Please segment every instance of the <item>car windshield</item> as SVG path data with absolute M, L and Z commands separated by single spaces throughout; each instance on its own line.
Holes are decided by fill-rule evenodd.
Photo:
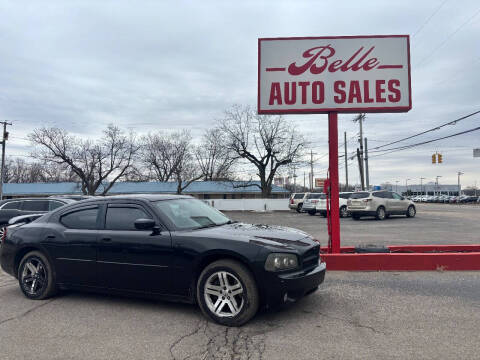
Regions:
M 350 199 L 359 199 L 366 198 L 370 196 L 370 193 L 368 192 L 356 192 L 358 193 L 353 193 L 350 197 Z
M 183 230 L 190 229 L 203 228 L 223 225 L 231 222 L 230 219 L 217 210 L 201 201 L 194 199 L 182 198 L 184 199 L 180 199 L 156 201 L 152 203 L 179 229 Z

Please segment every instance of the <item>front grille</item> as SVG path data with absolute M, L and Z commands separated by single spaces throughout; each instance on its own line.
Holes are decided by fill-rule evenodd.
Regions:
M 302 257 L 302 263 L 303 269 L 306 269 L 314 267 L 318 265 L 319 257 L 320 245 L 315 245 L 315 246 L 305 252 Z

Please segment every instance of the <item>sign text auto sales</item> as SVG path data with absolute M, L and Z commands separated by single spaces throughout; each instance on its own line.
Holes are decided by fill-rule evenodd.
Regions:
M 259 113 L 319 113 L 331 111 L 351 112 L 358 111 L 366 112 L 371 111 L 385 112 L 410 110 L 411 106 L 409 55 L 409 47 L 408 36 L 370 36 L 364 37 L 308 38 L 259 39 L 259 90 L 258 105 Z

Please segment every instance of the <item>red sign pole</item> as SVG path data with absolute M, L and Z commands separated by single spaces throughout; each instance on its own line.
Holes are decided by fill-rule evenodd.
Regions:
M 330 241 L 331 247 L 330 251 L 333 253 L 340 253 L 340 231 L 339 208 L 339 187 L 338 164 L 338 112 L 328 112 L 329 136 L 329 163 L 330 185 L 330 212 L 329 212 L 331 228 L 331 236 Z

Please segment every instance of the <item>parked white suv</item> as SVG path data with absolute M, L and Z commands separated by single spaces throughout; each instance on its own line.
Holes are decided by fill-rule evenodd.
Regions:
M 308 193 L 295 193 L 291 194 L 289 202 L 289 208 L 298 211 L 296 212 L 301 212 L 303 207 L 304 200 L 308 195 L 310 193 L 306 192 Z
M 349 215 L 347 207 L 347 202 L 351 194 L 354 194 L 351 192 L 342 192 L 340 193 L 339 194 L 339 213 L 341 218 L 346 217 Z M 327 215 L 326 202 L 326 195 L 324 198 L 320 199 L 316 205 L 315 212 L 311 211 L 307 211 L 311 215 L 315 215 L 315 213 L 319 213 L 324 217 L 328 216 Z
M 320 202 L 325 201 L 326 197 L 327 196 L 323 193 L 308 193 L 303 202 L 303 206 L 302 210 L 310 214 L 310 215 L 314 215 L 317 211 L 317 207 Z
M 382 220 L 392 215 L 405 215 L 408 217 L 414 217 L 416 214 L 415 204 L 411 201 L 394 192 L 382 190 L 381 191 L 365 192 L 357 192 L 352 194 L 349 199 L 347 208 L 353 219 L 356 220 L 363 216 L 375 216 L 377 220 Z

